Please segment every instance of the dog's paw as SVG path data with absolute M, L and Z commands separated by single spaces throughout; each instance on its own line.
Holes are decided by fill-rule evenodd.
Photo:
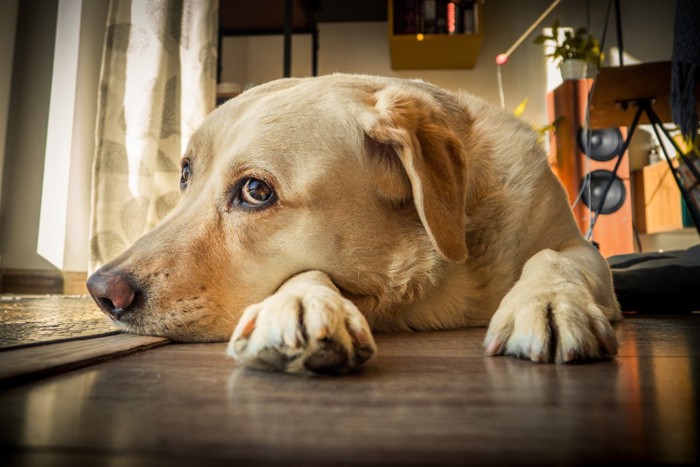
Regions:
M 578 360 L 600 359 L 617 353 L 617 343 L 614 331 L 604 311 L 594 301 L 590 293 L 585 287 L 572 283 L 561 283 L 542 289 L 528 289 L 519 284 L 505 297 L 492 319 L 484 343 L 487 355 L 510 355 L 538 362 L 552 362 L 563 363 Z
M 334 291 L 322 285 L 307 285 L 287 291 L 280 291 L 261 302 L 247 308 L 235 329 L 228 348 L 228 354 L 240 362 L 249 366 L 293 373 L 344 373 L 364 363 L 376 353 L 376 347 L 368 323 L 354 304 Z

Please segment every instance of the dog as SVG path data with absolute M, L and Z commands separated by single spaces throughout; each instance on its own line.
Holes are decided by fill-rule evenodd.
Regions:
M 293 373 L 343 373 L 358 367 L 377 353 L 372 331 L 439 330 L 488 325 L 484 342 L 486 356 L 511 355 L 536 362 L 567 362 L 608 358 L 618 351 L 613 322 L 622 318 L 606 260 L 580 235 L 562 186 L 552 172 L 534 131 L 524 122 L 474 96 L 449 92 L 423 81 L 358 75 L 334 74 L 320 77 L 276 80 L 249 90 L 214 110 L 194 134 L 181 161 L 181 202 L 157 227 L 88 279 L 87 287 L 100 308 L 127 332 L 165 336 L 181 342 L 230 340 L 227 352 L 242 364 Z

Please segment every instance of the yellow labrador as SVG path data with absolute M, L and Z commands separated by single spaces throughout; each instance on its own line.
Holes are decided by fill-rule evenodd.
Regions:
M 343 372 L 362 364 L 376 352 L 371 330 L 437 330 L 489 324 L 484 344 L 487 355 L 511 355 L 539 362 L 597 359 L 616 353 L 616 338 L 610 322 L 621 318 L 606 261 L 580 236 L 562 187 L 550 170 L 535 135 L 526 124 L 468 94 L 456 95 L 420 81 L 340 74 L 315 78 L 278 80 L 247 91 L 214 111 L 192 138 L 182 162 L 181 202 L 159 226 L 89 278 L 88 288 L 100 307 L 127 331 L 166 336 L 179 341 L 216 341 L 230 338 L 229 354 L 245 364 L 292 372 Z

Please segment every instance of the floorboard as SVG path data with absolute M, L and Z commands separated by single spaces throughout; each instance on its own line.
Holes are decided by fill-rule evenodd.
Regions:
M 25 381 L 55 374 L 110 359 L 136 351 L 148 349 L 168 343 L 167 339 L 160 337 L 120 334 L 103 336 L 100 335 L 47 345 L 40 345 L 0 351 L 0 388 L 15 385 Z
M 0 352 L 8 349 L 34 346 L 118 333 L 119 329 L 97 306 L 89 296 L 81 295 L 0 295 Z
M 428 465 L 607 464 L 642 461 L 659 464 L 690 464 L 698 462 L 700 383 L 700 315 L 629 316 L 616 327 L 621 345 L 619 357 L 603 362 L 568 365 L 541 365 L 504 357 L 484 358 L 481 347 L 484 328 L 444 332 L 377 335 L 380 354 L 361 371 L 342 377 L 298 377 L 237 368 L 224 354 L 225 344 L 169 345 L 136 353 L 13 388 L 0 391 L 0 448 L 7 465 L 376 465 Z

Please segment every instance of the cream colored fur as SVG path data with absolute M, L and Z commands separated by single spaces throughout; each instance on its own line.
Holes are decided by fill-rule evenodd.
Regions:
M 332 75 L 316 78 L 279 80 L 250 90 L 214 111 L 194 136 L 184 159 L 190 162 L 191 178 L 178 206 L 165 221 L 107 268 L 128 273 L 144 291 L 137 315 L 122 323 L 130 331 L 163 335 L 191 342 L 230 339 L 229 354 L 244 364 L 289 371 L 347 371 L 366 361 L 376 351 L 371 330 L 430 330 L 489 325 L 484 344 L 488 355 L 508 354 L 540 362 L 601 358 L 616 353 L 615 335 L 610 322 L 621 318 L 606 262 L 579 234 L 563 189 L 550 170 L 534 133 L 526 124 L 468 94 L 455 95 L 423 82 L 355 75 Z M 278 199 L 265 209 L 253 210 L 231 206 L 232 191 L 247 177 L 263 180 L 273 188 Z

